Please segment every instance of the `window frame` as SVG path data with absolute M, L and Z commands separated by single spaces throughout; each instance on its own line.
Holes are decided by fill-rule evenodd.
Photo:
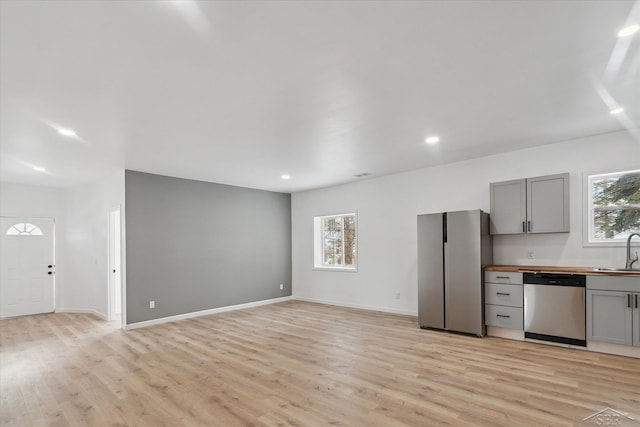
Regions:
M 592 239 L 592 235 L 594 216 L 593 201 L 592 182 L 596 179 L 603 179 L 601 178 L 620 176 L 630 173 L 640 172 L 640 169 L 631 169 L 612 172 L 583 173 L 583 192 L 584 196 L 583 207 L 583 247 L 625 247 L 627 238 L 617 239 Z M 632 246 L 636 246 L 638 241 L 632 240 Z
M 344 213 L 314 216 L 314 230 L 313 239 L 314 249 L 313 266 L 314 270 L 354 272 L 358 272 L 358 253 L 359 255 L 358 240 L 359 231 L 358 222 L 359 224 L 357 211 L 352 211 Z M 323 224 L 326 219 L 341 217 L 347 217 L 349 216 L 353 216 L 355 221 L 355 236 L 354 240 L 355 250 L 355 264 L 351 265 L 329 265 L 325 264 L 324 251 L 324 241 Z M 343 247 L 344 245 L 344 237 L 343 239 Z

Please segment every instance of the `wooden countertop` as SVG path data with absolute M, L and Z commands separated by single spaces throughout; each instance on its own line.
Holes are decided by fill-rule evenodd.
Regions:
M 631 276 L 640 278 L 640 270 L 634 271 L 598 271 L 591 267 L 574 267 L 552 266 L 530 266 L 508 265 L 493 265 L 485 267 L 486 271 L 520 272 L 554 273 L 577 274 L 599 275 L 622 276 Z

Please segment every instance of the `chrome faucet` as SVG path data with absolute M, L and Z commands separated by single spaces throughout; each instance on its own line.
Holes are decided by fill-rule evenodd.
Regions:
M 639 260 L 638 255 L 636 251 L 635 258 L 632 259 L 631 254 L 631 240 L 633 236 L 637 236 L 640 237 L 640 233 L 633 233 L 628 236 L 626 248 L 626 260 L 625 269 L 627 270 L 631 270 L 634 263 L 638 261 Z

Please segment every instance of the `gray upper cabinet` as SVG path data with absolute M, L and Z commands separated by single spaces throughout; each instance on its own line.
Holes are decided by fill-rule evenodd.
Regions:
M 506 234 L 540 233 L 569 232 L 569 173 L 545 176 L 501 182 L 490 184 L 491 212 L 491 234 L 497 235 Z
M 569 232 L 569 174 L 554 175 L 532 178 L 527 179 L 527 232 L 532 233 L 540 233 Z
M 526 224 L 526 179 L 521 179 L 490 184 L 491 201 L 490 212 L 490 216 L 491 234 L 517 234 L 525 232 L 524 224 Z

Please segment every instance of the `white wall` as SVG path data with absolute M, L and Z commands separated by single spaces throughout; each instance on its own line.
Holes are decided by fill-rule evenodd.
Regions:
M 55 224 L 56 270 L 56 289 L 55 304 L 57 310 L 64 305 L 63 295 L 65 272 L 65 245 L 63 236 L 65 235 L 66 191 L 62 189 L 18 184 L 3 182 L 0 185 L 0 215 L 12 217 L 43 217 L 54 218 Z
M 118 172 L 94 184 L 69 189 L 66 204 L 66 214 L 67 224 L 65 238 L 68 257 L 66 265 L 66 283 L 64 289 L 64 309 L 68 311 L 83 311 L 92 312 L 106 319 L 108 312 L 108 231 L 109 212 L 124 205 L 124 170 Z
M 423 213 L 475 209 L 489 210 L 489 183 L 506 180 L 569 172 L 571 181 L 571 234 L 494 236 L 494 264 L 588 266 L 624 266 L 624 249 L 583 247 L 582 241 L 583 211 L 583 175 L 595 172 L 612 172 L 640 168 L 640 143 L 625 131 L 609 134 L 580 139 L 404 173 L 328 188 L 292 194 L 293 297 L 310 300 L 411 314 L 417 314 L 417 261 L 416 216 Z M 358 273 L 313 270 L 313 216 L 358 211 Z M 534 259 L 527 259 L 527 250 L 533 251 Z M 401 299 L 394 299 L 398 291 Z

